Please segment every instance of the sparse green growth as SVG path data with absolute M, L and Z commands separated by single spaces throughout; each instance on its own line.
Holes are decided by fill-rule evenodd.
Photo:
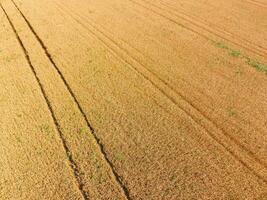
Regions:
M 125 160 L 125 156 L 121 153 L 120 153 L 116 155 L 116 159 L 120 161 L 124 161 Z
M 255 68 L 257 71 L 262 72 L 266 74 L 267 74 L 267 65 L 259 62 L 256 60 L 252 59 L 249 57 L 245 55 L 244 55 L 239 51 L 233 49 L 229 47 L 225 44 L 221 42 L 216 42 L 212 41 L 215 45 L 216 46 L 220 48 L 225 49 L 229 52 L 228 53 L 234 57 L 239 57 L 245 59 L 247 64 Z
M 236 116 L 237 113 L 236 112 L 233 108 L 229 108 L 227 109 L 228 115 L 229 117 Z
M 224 43 L 220 42 L 218 42 L 214 44 L 216 45 L 216 46 L 220 48 L 228 50 L 229 54 L 233 56 L 233 57 L 237 57 L 241 56 L 241 52 L 236 50 L 232 49 Z
M 15 135 L 15 137 L 17 141 L 17 142 L 21 143 L 22 142 L 18 135 Z
M 50 132 L 50 128 L 48 124 L 44 124 L 40 126 L 40 130 L 45 133 L 49 133 Z
M 78 134 L 82 134 L 86 132 L 86 129 L 84 128 L 79 128 L 78 133 Z
M 67 151 L 67 154 L 69 158 L 72 158 L 72 153 L 69 151 Z
M 102 175 L 101 173 L 96 173 L 98 174 L 91 174 L 89 177 L 90 179 L 96 182 L 100 183 L 104 181 L 105 181 L 105 179 Z
M 98 182 L 99 183 L 104 182 L 102 181 L 106 181 L 106 179 L 104 175 L 102 173 L 101 161 L 100 161 L 98 156 L 94 153 L 92 153 L 92 155 L 90 157 L 90 161 L 91 163 L 95 168 L 92 174 L 88 176 L 91 178 L 89 179 L 91 179 Z
M 91 180 L 96 180 L 96 178 L 95 174 L 90 174 L 89 177 Z
M 173 182 L 176 180 L 177 176 L 175 175 L 171 175 L 173 176 L 169 177 L 169 179 L 172 183 Z
M 251 59 L 247 57 L 246 60 L 247 58 L 247 64 L 248 64 L 253 67 L 257 70 L 261 72 L 265 72 L 263 73 L 267 74 L 267 65 L 261 63 L 255 60 Z
M 229 49 L 229 47 L 225 44 L 221 42 L 216 42 L 215 45 L 220 48 L 225 49 Z
M 232 57 L 237 57 L 241 56 L 241 52 L 240 51 L 232 50 L 231 49 L 230 55 L 234 56 Z
M 99 160 L 96 154 L 94 152 L 90 157 L 91 162 L 96 165 L 98 166 L 99 164 Z

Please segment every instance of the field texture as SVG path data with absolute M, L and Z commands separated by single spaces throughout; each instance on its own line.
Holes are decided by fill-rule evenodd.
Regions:
M 0 0 L 0 200 L 131 200 L 267 200 L 267 0 L 226 0 L 222 1 L 206 0 Z

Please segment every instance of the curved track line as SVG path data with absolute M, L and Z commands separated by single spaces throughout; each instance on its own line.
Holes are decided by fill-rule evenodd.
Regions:
M 129 200 L 131 200 L 131 198 L 127 187 L 122 183 L 121 178 L 115 170 L 115 168 L 111 161 L 108 159 L 107 154 L 104 149 L 104 145 L 102 144 L 100 140 L 97 136 L 94 129 L 90 123 L 86 115 L 76 97 L 71 88 L 64 77 L 62 73 L 52 58 L 51 54 L 49 53 L 47 48 L 44 44 L 44 43 L 41 39 L 37 34 L 28 20 L 13 0 L 11 0 L 21 15 L 36 38 L 42 47 L 46 55 L 51 63 L 58 73 L 65 85 L 68 91 L 72 97 L 79 110 L 83 117 L 95 140 L 104 159 L 108 165 L 113 174 L 115 179 L 120 186 L 124 193 L 125 197 Z
M 3 11 L 5 14 L 13 31 L 20 46 L 23 51 L 25 57 L 37 82 L 40 89 L 43 97 L 47 105 L 49 110 L 55 126 L 59 135 L 62 145 L 64 149 L 69 162 L 69 164 L 72 170 L 76 180 L 77 184 L 82 196 L 83 196 L 84 200 L 89 200 L 89 196 L 83 188 L 83 184 L 80 179 L 79 175 L 80 173 L 76 163 L 72 157 L 71 152 L 67 145 L 67 144 L 56 118 L 50 102 L 42 84 L 33 66 L 27 51 L 22 41 L 17 32 L 17 31 L 7 13 L 0 2 L 0 6 Z
M 116 46 L 126 53 L 132 60 L 146 70 L 150 76 L 143 73 L 136 67 L 132 63 L 125 59 L 113 48 L 99 36 L 85 25 L 66 11 L 65 12 L 67 13 L 78 23 L 81 25 L 97 38 L 114 54 L 133 69 L 148 81 L 162 93 L 167 97 L 177 106 L 189 116 L 192 120 L 206 131 L 212 139 L 213 139 L 232 155 L 232 156 L 248 169 L 256 176 L 266 183 L 267 183 L 267 180 L 256 172 L 255 173 L 255 169 L 254 169 L 249 166 L 241 159 L 230 149 L 221 142 L 214 134 L 207 130 L 205 126 L 198 123 L 196 119 L 186 110 L 178 105 L 178 103 L 174 97 L 166 93 L 163 88 L 164 86 L 170 89 L 174 93 L 180 97 L 195 110 L 195 112 L 205 118 L 209 122 L 227 138 L 229 139 L 242 149 L 246 151 L 252 159 L 253 159 L 264 167 L 266 168 L 267 166 L 266 164 L 256 157 L 255 157 L 253 153 L 238 141 L 234 138 L 224 131 L 207 116 L 202 113 L 198 108 L 194 107 L 193 104 L 186 100 L 186 98 L 170 86 L 167 82 L 162 79 L 156 74 L 150 70 L 144 65 L 135 58 L 130 55 L 125 49 L 121 47 L 111 38 L 97 28 L 93 25 L 88 22 L 90 25 L 92 27 L 98 32 L 113 43 Z M 158 81 L 151 80 L 151 75 L 155 77 Z M 158 85 L 160 84 L 164 85 L 163 87 Z
M 195 22 L 191 20 L 189 20 L 181 16 L 176 16 L 178 17 L 186 22 L 191 24 L 198 28 L 203 30 L 217 37 L 236 45 L 251 52 L 264 58 L 267 58 L 267 54 L 257 50 L 250 49 L 247 45 L 243 45 L 237 42 L 220 35 L 220 34 L 214 32 L 208 28 L 203 26 L 201 26 Z M 206 39 L 211 40 L 208 36 L 203 33 L 201 33 L 197 31 L 193 28 L 186 26 L 175 20 L 161 13 L 142 4 L 134 0 L 128 0 L 135 4 L 140 6 L 170 21 L 184 28 L 201 36 Z M 159 7 L 152 4 L 149 4 L 152 6 L 158 9 L 162 10 L 163 9 Z

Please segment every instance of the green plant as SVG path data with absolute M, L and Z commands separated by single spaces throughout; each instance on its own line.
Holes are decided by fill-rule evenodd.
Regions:
M 87 131 L 86 130 L 85 128 L 79 128 L 78 133 L 78 134 L 82 134 Z
M 235 56 L 233 57 L 237 57 L 241 56 L 241 52 L 240 51 L 232 50 L 231 49 L 230 55 Z
M 229 54 L 233 56 L 234 57 L 240 57 L 244 59 L 245 59 L 247 64 L 253 67 L 258 71 L 267 74 L 267 65 L 259 62 L 258 61 L 247 56 L 242 54 L 240 51 L 236 50 L 233 49 L 229 47 L 229 46 L 222 42 L 218 42 L 212 41 L 215 46 L 219 47 L 219 48 L 227 50 Z
M 119 153 L 116 155 L 116 159 L 120 161 L 124 161 L 125 160 L 125 156 L 121 153 Z
M 215 45 L 220 48 L 225 49 L 229 49 L 229 47 L 225 44 L 222 42 L 216 42 Z
M 263 73 L 267 74 L 267 65 L 261 63 L 255 60 L 248 58 L 247 59 L 247 64 L 248 64 L 253 67 L 257 70 L 261 72 L 265 72 Z
M 235 110 L 232 108 L 228 108 L 227 110 L 229 118 L 230 117 L 235 116 L 237 114 Z
M 50 132 L 50 128 L 48 124 L 44 124 L 40 126 L 40 130 L 43 132 L 48 133 Z
M 169 179 L 172 183 L 173 182 L 176 180 L 177 176 L 175 175 L 173 175 L 169 177 Z

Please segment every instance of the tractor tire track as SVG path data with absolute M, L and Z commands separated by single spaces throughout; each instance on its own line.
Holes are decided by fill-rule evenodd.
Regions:
M 267 4 L 265 4 L 265 3 L 253 0 L 244 0 L 249 3 L 257 6 L 263 8 L 267 8 Z
M 132 49 L 138 53 L 138 54 L 143 55 L 143 51 L 142 53 L 141 51 L 130 44 L 122 38 L 120 38 L 121 41 Z M 77 20 L 74 17 L 69 14 L 69 12 L 64 11 L 64 8 L 60 5 L 55 2 L 54 2 L 57 7 L 59 12 L 68 14 L 72 19 Z M 190 86 L 197 90 L 202 94 L 200 95 L 206 96 L 208 98 L 210 98 L 210 96 L 208 96 L 203 92 L 203 90 L 200 91 L 200 88 L 197 87 L 193 85 Z M 184 83 L 189 84 L 191 84 L 182 77 L 180 76 L 179 75 L 179 79 L 183 81 Z M 146 57 L 146 60 L 148 60 L 152 63 L 155 63 L 155 61 L 149 57 Z M 88 30 L 86 31 L 90 31 L 90 33 L 95 34 L 91 32 L 91 30 L 86 28 L 84 24 L 78 23 L 82 26 Z M 86 19 L 85 18 L 83 19 L 89 23 L 89 25 L 92 25 L 93 22 L 91 20 L 90 22 Z M 112 39 L 113 42 L 117 44 L 118 48 L 119 46 L 122 50 L 122 48 L 116 41 Z M 103 30 L 107 31 L 103 26 L 99 25 L 98 26 Z M 228 78 L 223 75 L 225 74 L 220 74 L 223 78 L 227 79 Z M 127 51 L 124 47 L 124 50 L 125 52 L 126 50 L 129 55 L 129 51 Z M 77 17 L 82 18 L 82 17 L 76 14 Z M 82 35 L 81 35 L 85 40 L 86 38 L 86 37 Z M 94 26 L 96 26 L 95 23 Z M 109 37 L 110 39 L 112 38 L 110 37 Z M 112 33 L 107 33 L 110 34 Z
M 188 23 L 196 27 L 195 29 L 191 27 L 187 26 L 186 26 L 180 22 L 167 16 L 161 11 L 157 11 L 146 6 L 141 3 L 134 0 L 128 0 L 135 4 L 156 14 L 182 27 L 187 29 L 196 34 L 199 35 L 208 40 L 211 40 L 207 34 L 202 33 L 198 31 L 198 29 L 203 30 L 206 32 L 215 36 L 229 42 L 246 50 L 253 53 L 266 59 L 267 57 L 267 51 L 266 53 L 258 50 L 259 49 L 254 49 L 254 46 L 252 49 L 247 45 L 243 45 L 238 42 L 226 37 L 215 32 L 211 29 L 207 27 L 199 25 L 199 24 L 191 20 L 185 19 L 187 18 L 180 16 L 176 16 L 178 17 L 186 23 Z M 156 8 L 157 9 L 161 10 L 163 9 L 159 7 L 152 4 L 148 4 L 151 6 Z M 142 1 L 146 2 L 144 0 Z
M 118 58 L 129 66 L 140 75 L 148 81 L 163 94 L 168 98 L 178 107 L 186 114 L 199 126 L 215 141 L 221 146 L 228 152 L 245 167 L 250 170 L 253 174 L 266 183 L 267 183 L 266 178 L 258 174 L 256 170 L 250 166 L 244 161 L 232 150 L 215 136 L 212 132 L 207 129 L 207 123 L 211 125 L 225 137 L 232 141 L 237 147 L 243 150 L 239 150 L 239 152 L 245 151 L 249 156 L 252 159 L 257 163 L 266 169 L 267 168 L 267 164 L 262 161 L 258 158 L 247 148 L 233 137 L 224 131 L 216 124 L 209 117 L 203 113 L 191 103 L 181 94 L 172 87 L 165 81 L 156 74 L 141 63 L 137 59 L 133 57 L 122 47 L 115 41 L 100 30 L 96 27 L 88 22 L 91 27 L 95 30 L 95 32 L 82 22 L 73 16 L 66 8 L 65 12 L 78 23 L 97 38 L 99 40 Z M 181 107 L 176 99 L 179 98 L 183 100 L 184 104 L 189 106 L 189 109 L 193 109 L 194 115 L 201 116 L 199 117 L 192 116 L 189 110 Z M 206 123 L 198 123 L 200 118 L 206 119 Z M 105 40 L 109 40 L 115 47 L 113 47 Z M 123 57 L 127 57 L 132 60 L 130 61 Z M 116 46 L 119 50 L 115 50 Z
M 126 52 L 129 56 L 134 57 L 128 50 L 127 47 L 123 47 L 117 42 L 113 39 L 112 38 L 113 34 L 109 32 L 109 31 L 99 24 L 98 25 L 93 22 L 93 21 L 86 18 L 81 15 L 77 14 L 76 15 L 76 16 L 85 21 L 97 31 L 100 31 L 104 36 L 111 35 L 107 37 L 110 40 L 115 44 L 121 49 Z M 193 85 L 189 82 L 184 79 L 183 77 L 179 76 L 179 79 L 183 81 L 184 83 L 189 85 L 200 93 L 201 93 L 201 95 L 208 97 L 206 98 L 211 98 L 211 97 L 207 95 L 199 88 Z M 141 55 L 144 56 L 142 52 L 138 49 L 134 47 L 122 38 L 116 39 L 120 41 L 125 45 L 129 47 L 137 52 Z M 57 5 L 59 12 L 64 13 L 63 8 L 63 7 L 55 2 L 53 2 Z M 149 57 L 145 57 L 145 59 L 150 61 L 154 66 L 155 62 L 155 61 Z M 229 78 L 225 76 L 226 75 L 220 73 L 220 77 L 221 76 L 225 79 L 229 80 Z M 138 55 L 137 57 L 137 59 L 135 55 L 135 59 L 140 63 L 142 61 L 138 60 Z M 256 127 L 257 131 L 264 131 L 262 130 L 258 130 L 259 128 L 260 127 Z M 90 31 L 85 25 L 82 25 L 82 26 Z M 209 105 L 207 103 L 205 106 L 209 107 Z M 257 93 L 257 95 L 263 96 L 262 95 Z M 74 19 L 75 20 L 73 16 L 71 16 L 73 20 Z M 65 12 L 68 14 L 69 16 L 69 12 Z M 73 12 L 72 12 L 73 14 L 75 13 Z M 143 65 L 145 65 L 144 62 Z M 101 32 L 100 30 L 101 28 Z
M 76 96 L 72 90 L 70 86 L 64 77 L 62 73 L 52 58 L 52 57 L 47 48 L 42 40 L 38 35 L 32 26 L 29 21 L 25 16 L 17 5 L 13 0 L 11 0 L 16 8 L 23 18 L 27 24 L 29 28 L 36 38 L 42 47 L 46 55 L 51 63 L 58 73 L 60 77 L 64 83 L 68 91 L 72 97 L 79 110 L 83 117 L 95 140 L 104 159 L 108 165 L 115 179 L 120 186 L 124 193 L 125 197 L 129 200 L 131 200 L 131 198 L 128 189 L 123 183 L 121 179 L 122 179 L 115 170 L 113 163 L 109 160 L 103 144 L 97 136 L 93 127 L 89 121 L 79 102 L 78 101 Z M 89 199 L 86 195 L 85 200 Z M 81 183 L 81 189 L 83 185 Z
M 89 196 L 83 188 L 83 183 L 81 182 L 80 175 L 80 171 L 76 163 L 72 157 L 71 151 L 68 147 L 60 127 L 59 123 L 58 123 L 51 105 L 51 103 L 37 74 L 29 56 L 28 52 L 25 47 L 13 23 L 9 17 L 6 11 L 0 1 L 0 6 L 8 20 L 9 23 L 16 37 L 18 42 L 20 45 L 28 64 L 29 65 L 38 85 L 41 91 L 43 97 L 47 105 L 50 112 L 55 126 L 59 135 L 62 145 L 64 149 L 69 162 L 69 164 L 75 177 L 77 184 L 78 187 L 84 200 L 89 200 Z
M 262 51 L 267 52 L 267 48 L 254 43 L 251 41 L 241 37 L 237 35 L 226 30 L 224 30 L 216 25 L 204 19 L 199 17 L 200 16 L 195 16 L 186 14 L 186 10 L 182 9 L 183 8 L 175 9 L 169 5 L 161 1 L 161 5 L 165 7 L 165 9 L 163 7 L 160 9 L 164 10 L 169 13 L 173 13 L 174 16 L 181 17 L 179 16 L 189 19 L 187 20 L 192 22 L 190 23 L 198 23 L 200 27 L 201 26 L 213 29 L 214 31 L 218 31 L 218 33 L 224 35 L 224 37 L 230 37 L 237 41 L 241 43 L 245 43 L 252 48 L 259 50 L 257 51 Z M 148 1 L 144 0 L 142 0 L 148 3 L 150 3 Z

